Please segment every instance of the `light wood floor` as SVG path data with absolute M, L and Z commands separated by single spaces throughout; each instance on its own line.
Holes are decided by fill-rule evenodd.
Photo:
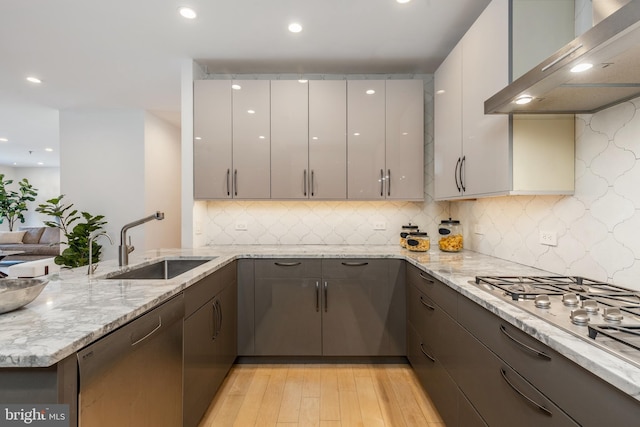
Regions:
M 251 426 L 298 427 L 304 426 L 335 427 L 387 427 L 394 426 L 445 427 L 432 403 L 420 386 L 409 365 L 399 364 L 241 364 L 233 367 L 204 417 L 200 427 Z

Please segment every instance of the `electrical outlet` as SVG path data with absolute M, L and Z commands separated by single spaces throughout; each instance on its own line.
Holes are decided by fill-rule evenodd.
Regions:
M 553 246 L 557 246 L 557 233 L 554 231 L 539 231 L 539 243 L 543 245 Z
M 477 224 L 476 224 L 474 228 L 474 233 L 478 235 L 483 235 L 485 234 L 483 225 Z
M 202 233 L 202 224 L 200 221 L 196 221 L 195 224 L 194 231 L 196 235 L 201 235 Z
M 373 225 L 374 230 L 386 230 L 386 223 L 383 221 L 375 221 Z
M 235 230 L 238 231 L 247 231 L 248 227 L 246 222 L 236 222 L 235 226 Z

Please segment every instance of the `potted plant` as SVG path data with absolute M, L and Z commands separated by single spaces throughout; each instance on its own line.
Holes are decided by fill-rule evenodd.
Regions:
M 5 180 L 5 175 L 0 173 L 0 225 L 6 219 L 8 223 L 9 231 L 12 231 L 17 221 L 25 223 L 23 212 L 27 210 L 27 202 L 34 201 L 37 194 L 37 189 L 30 184 L 26 178 L 18 182 L 18 191 L 12 190 L 6 188 L 15 181 L 11 180 Z
M 44 221 L 47 226 L 60 229 L 67 240 L 60 243 L 68 245 L 59 256 L 55 257 L 54 262 L 59 265 L 63 265 L 70 268 L 81 267 L 89 264 L 89 242 L 92 235 L 95 231 L 102 230 L 106 222 L 103 215 L 93 215 L 87 212 L 78 212 L 78 210 L 73 208 L 73 204 L 65 205 L 62 202 L 64 195 L 60 195 L 59 197 L 47 200 L 45 204 L 40 204 L 36 209 L 37 212 L 49 215 L 55 218 L 53 221 Z M 98 263 L 102 247 L 94 238 L 91 242 L 92 263 Z

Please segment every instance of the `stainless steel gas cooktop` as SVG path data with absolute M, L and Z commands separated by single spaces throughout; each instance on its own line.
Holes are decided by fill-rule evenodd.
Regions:
M 635 365 L 640 367 L 640 292 L 581 277 L 571 276 L 477 276 L 473 284 L 490 293 L 566 331 Z

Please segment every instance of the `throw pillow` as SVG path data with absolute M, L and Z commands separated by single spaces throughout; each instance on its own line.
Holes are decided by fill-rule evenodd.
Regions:
M 27 231 L 12 231 L 10 232 L 0 232 L 0 244 L 23 244 L 22 240 L 26 232 Z

